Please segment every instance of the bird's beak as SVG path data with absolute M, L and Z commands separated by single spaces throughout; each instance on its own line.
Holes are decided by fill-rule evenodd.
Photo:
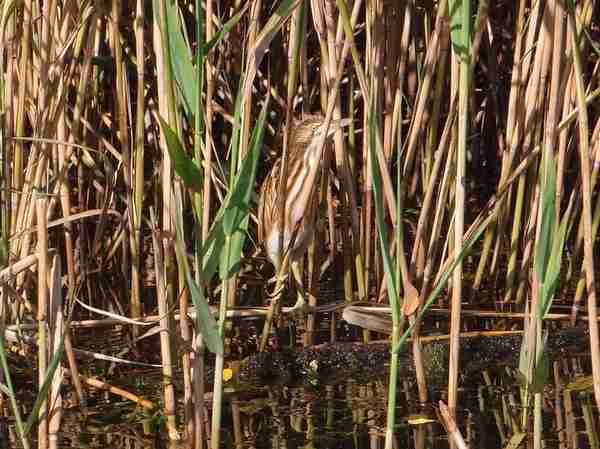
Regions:
M 327 134 L 329 138 L 331 136 L 339 130 L 345 127 L 350 125 L 353 121 L 350 119 L 346 118 L 344 119 L 336 120 L 332 120 L 330 124 L 329 130 Z

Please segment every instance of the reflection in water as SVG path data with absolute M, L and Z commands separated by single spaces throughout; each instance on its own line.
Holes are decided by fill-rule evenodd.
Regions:
M 229 389 L 223 420 L 222 447 L 294 449 L 298 448 L 383 449 L 386 411 L 387 385 L 384 372 L 381 378 L 359 383 L 351 379 L 337 384 L 296 386 L 274 385 L 241 390 Z M 457 418 L 462 435 L 472 447 L 505 448 L 510 441 L 525 441 L 529 436 L 520 427 L 522 409 L 519 388 L 511 371 L 504 366 L 482 372 L 471 379 L 463 379 L 462 402 Z M 114 398 L 102 392 L 93 398 L 85 414 L 76 408 L 66 408 L 60 435 L 60 447 L 168 448 L 166 438 L 161 433 L 164 417 L 158 412 L 153 414 L 135 407 L 131 402 L 114 402 Z M 566 390 L 567 381 L 588 367 L 579 360 L 562 359 L 554 362 L 552 368 L 553 382 L 544 388 L 544 443 L 546 448 L 598 448 L 596 421 L 597 413 L 590 393 Z M 403 380 L 398 395 L 397 423 L 395 435 L 397 448 L 449 448 L 446 432 L 438 419 L 435 405 L 439 399 L 444 399 L 442 391 L 432 391 L 430 404 L 416 403 L 416 392 L 412 381 Z M 568 385 L 575 389 L 588 387 L 584 383 Z M 176 449 L 188 447 L 183 441 Z M 160 383 L 154 383 L 154 388 L 160 389 Z M 145 383 L 146 390 L 153 385 Z
M 242 386 L 233 378 L 226 386 L 221 445 L 228 448 L 326 448 L 383 449 L 386 412 L 388 374 L 383 359 L 376 358 L 378 370 L 370 370 L 363 364 L 358 373 L 345 364 L 348 358 L 336 358 L 337 367 L 345 372 L 336 378 L 303 372 L 304 385 L 293 386 L 286 382 L 270 385 Z M 167 448 L 161 392 L 163 380 L 159 369 L 118 369 L 104 372 L 106 382 L 132 392 L 157 405 L 152 412 L 107 392 L 88 388 L 88 408 L 84 411 L 71 405 L 77 402 L 68 396 L 73 393 L 65 386 L 64 416 L 58 435 L 59 447 L 114 448 Z M 462 435 L 472 447 L 485 448 L 516 447 L 531 440 L 532 428 L 521 428 L 523 410 L 518 378 L 510 364 L 500 360 L 495 346 L 496 362 L 491 364 L 481 350 L 473 351 L 469 365 L 465 365 L 457 421 Z M 589 354 L 574 357 L 572 350 L 552 362 L 549 381 L 543 389 L 543 437 L 545 448 L 598 448 L 597 413 L 591 393 L 591 382 L 584 375 L 590 373 Z M 430 392 L 428 403 L 419 405 L 413 378 L 406 369 L 399 384 L 395 432 L 396 448 L 449 448 L 447 434 L 437 415 L 438 400 L 446 400 L 444 384 Z M 18 447 L 13 422 L 0 419 L 0 447 Z M 32 374 L 24 370 L 15 370 L 15 380 L 25 398 L 27 391 L 36 391 L 30 381 Z M 174 381 L 177 397 L 182 398 L 181 372 L 176 372 Z M 177 416 L 178 429 L 183 434 L 183 417 Z M 205 407 L 210 410 L 211 393 L 207 393 Z M 190 447 L 185 441 L 178 444 L 177 449 Z M 180 414 L 184 408 L 180 401 L 177 409 Z M 10 415 L 4 406 L 4 416 Z M 15 359 L 11 366 L 19 366 Z M 474 348 L 465 341 L 465 347 Z

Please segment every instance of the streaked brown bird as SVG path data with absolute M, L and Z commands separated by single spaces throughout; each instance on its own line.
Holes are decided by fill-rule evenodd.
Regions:
M 279 225 L 281 214 L 277 194 L 282 162 L 281 158 L 276 161 L 261 188 L 258 206 L 258 230 L 259 238 L 275 268 L 278 282 L 288 274 L 286 265 L 289 265 L 298 287 L 298 299 L 294 308 L 300 309 L 305 305 L 303 295 L 302 280 L 298 264 L 314 236 L 316 211 L 310 207 L 320 178 L 323 164 L 323 147 L 319 150 L 322 139 L 330 138 L 339 130 L 350 123 L 350 119 L 331 120 L 329 130 L 325 130 L 325 117 L 313 114 L 292 127 L 289 140 L 288 164 L 285 185 L 285 213 L 283 226 Z M 278 288 L 275 292 L 263 334 L 263 341 L 269 330 L 273 316 L 273 309 L 279 300 L 282 288 Z M 280 253 L 279 242 L 281 231 L 283 235 L 283 244 Z

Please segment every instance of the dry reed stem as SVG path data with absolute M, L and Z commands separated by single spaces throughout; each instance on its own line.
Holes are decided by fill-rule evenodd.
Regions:
M 162 275 L 162 267 L 164 267 L 164 258 L 162 248 L 170 244 L 165 241 L 161 242 L 159 236 L 159 232 L 156 226 L 155 218 L 153 216 L 152 226 L 153 232 L 152 237 L 154 256 L 155 268 L 157 275 L 157 283 L 158 303 L 159 313 L 162 317 L 160 321 L 160 344 L 162 368 L 164 396 L 164 410 L 167 421 L 167 428 L 170 440 L 180 440 L 176 427 L 176 401 L 173 380 L 174 373 L 173 370 L 170 339 L 170 319 L 167 315 L 168 306 L 167 281 Z
M 46 214 L 47 210 L 47 199 L 41 196 L 36 199 L 35 203 L 37 219 L 37 234 L 38 246 L 37 250 L 38 258 L 38 295 L 37 310 L 38 332 L 38 376 L 39 388 L 41 388 L 45 380 L 48 361 L 48 300 L 48 275 L 49 271 L 48 254 L 48 235 Z M 48 446 L 48 403 L 46 398 L 39 409 L 38 436 L 38 449 L 46 449 Z
M 49 311 L 49 334 L 51 337 L 49 354 L 53 356 L 59 351 L 60 347 L 66 333 L 64 323 L 62 288 L 62 269 L 60 259 L 57 255 L 53 255 L 50 272 Z M 61 391 L 61 385 L 63 380 L 64 368 L 60 364 L 54 372 L 52 383 L 49 394 L 49 408 L 48 412 L 49 420 L 48 427 L 49 449 L 57 449 L 59 446 L 59 433 L 63 412 L 63 403 Z M 78 373 L 75 371 L 74 379 L 76 378 L 79 383 Z
M 119 387 L 112 386 L 108 383 L 95 378 L 85 376 L 81 376 L 82 380 L 88 385 L 97 389 L 104 390 L 128 400 L 134 402 L 140 406 L 147 409 L 152 410 L 156 409 L 156 405 L 151 401 L 141 398 L 138 396 Z
M 568 31 L 573 47 L 574 70 L 577 96 L 577 103 L 579 110 L 579 126 L 580 172 L 582 187 L 582 217 L 584 232 L 584 257 L 590 337 L 590 348 L 598 348 L 600 344 L 599 329 L 597 319 L 597 309 L 594 256 L 592 231 L 591 188 L 590 176 L 591 174 L 589 158 L 589 140 L 588 115 L 585 105 L 585 96 L 581 60 L 578 44 L 577 31 L 575 20 L 574 11 L 570 10 L 568 14 Z M 594 393 L 597 406 L 600 407 L 600 353 L 592 349 L 591 354 L 594 385 Z

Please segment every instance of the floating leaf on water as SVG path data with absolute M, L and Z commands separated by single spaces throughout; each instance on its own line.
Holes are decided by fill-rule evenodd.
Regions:
M 233 375 L 233 370 L 230 368 L 224 368 L 223 371 L 223 380 L 226 382 L 232 379 Z

